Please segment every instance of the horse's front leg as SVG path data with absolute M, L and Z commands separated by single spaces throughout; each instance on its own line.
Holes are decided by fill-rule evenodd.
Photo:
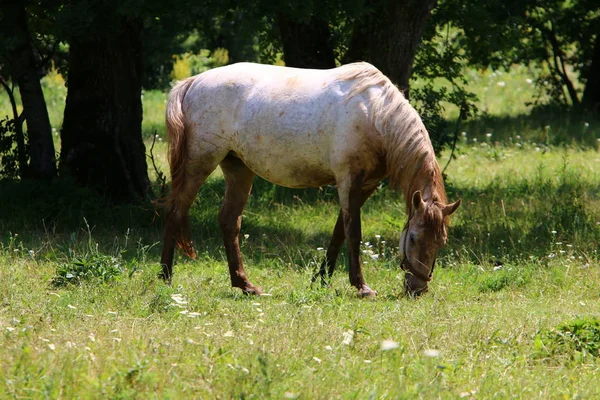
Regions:
M 353 177 L 342 185 L 338 184 L 338 188 L 339 194 L 345 233 L 349 252 L 349 275 L 350 283 L 357 288 L 360 296 L 367 297 L 375 296 L 377 292 L 370 288 L 366 283 L 362 274 L 360 254 L 360 244 L 362 235 L 360 211 L 362 205 L 365 201 L 362 188 L 364 172 Z
M 224 244 L 227 257 L 232 286 L 240 288 L 244 293 L 260 295 L 262 293 L 261 289 L 250 282 L 243 265 L 239 243 L 239 234 L 241 227 L 242 213 L 248 199 L 251 190 L 254 174 L 242 161 L 234 157 L 227 157 L 220 165 L 225 177 L 226 187 L 224 199 L 222 207 L 219 213 L 219 223 L 222 231 Z
M 338 257 L 342 246 L 346 238 L 345 233 L 343 213 L 340 210 L 326 254 L 326 257 L 321 264 L 319 272 L 313 276 L 313 283 L 319 275 L 321 278 L 322 285 L 326 286 L 333 275 Z M 361 189 L 361 201 L 360 208 L 362 206 L 375 190 L 376 186 Z

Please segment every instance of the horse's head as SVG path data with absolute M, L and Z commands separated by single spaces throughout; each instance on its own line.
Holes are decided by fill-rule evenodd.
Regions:
M 461 199 L 453 203 L 445 205 L 438 202 L 424 201 L 420 191 L 416 191 L 412 198 L 412 212 L 401 236 L 400 243 L 400 253 L 403 258 L 401 265 L 402 269 L 406 271 L 405 288 L 410 295 L 417 296 L 427 291 L 429 282 L 432 278 L 437 254 L 441 247 L 445 245 L 447 238 L 446 224 L 448 216 L 455 212 L 461 203 Z

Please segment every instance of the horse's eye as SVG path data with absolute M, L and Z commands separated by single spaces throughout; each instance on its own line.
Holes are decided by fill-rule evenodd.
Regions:
M 413 244 L 415 243 L 415 236 L 412 234 L 410 234 L 409 237 L 410 243 Z

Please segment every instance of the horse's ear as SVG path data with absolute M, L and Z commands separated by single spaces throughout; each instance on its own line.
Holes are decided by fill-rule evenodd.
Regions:
M 421 192 L 418 190 L 416 191 L 415 191 L 412 197 L 412 202 L 414 211 L 415 210 L 421 210 L 424 208 L 424 204 L 422 198 Z
M 459 198 L 456 202 L 447 205 L 443 208 L 442 212 L 444 216 L 448 216 L 452 214 L 458 209 L 462 202 L 462 199 Z

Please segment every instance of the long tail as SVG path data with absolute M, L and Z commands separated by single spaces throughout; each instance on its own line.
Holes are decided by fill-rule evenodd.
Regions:
M 177 83 L 170 93 L 166 108 L 166 121 L 167 135 L 169 146 L 168 155 L 172 180 L 172 184 L 171 193 L 167 201 L 167 213 L 176 217 L 175 221 L 179 220 L 180 225 L 175 232 L 177 246 L 182 249 L 185 254 L 192 258 L 196 257 L 190 238 L 187 210 L 184 211 L 185 215 L 180 215 L 178 204 L 180 197 L 186 195 L 184 191 L 188 158 L 188 140 L 185 127 L 185 118 L 182 108 L 182 103 L 185 96 L 191 85 L 195 81 L 193 76 Z

